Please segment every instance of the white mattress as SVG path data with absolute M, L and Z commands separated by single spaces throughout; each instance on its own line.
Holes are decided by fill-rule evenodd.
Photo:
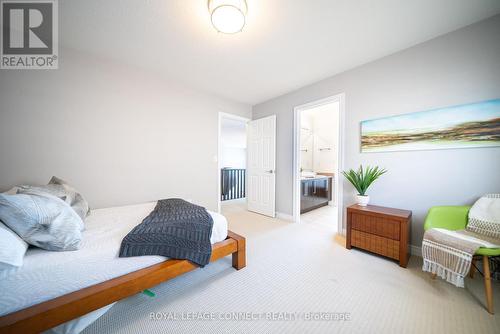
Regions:
M 81 248 L 77 251 L 59 252 L 53 252 L 31 247 L 25 255 L 23 266 L 17 269 L 0 271 L 0 316 L 46 301 L 71 292 L 156 264 L 163 261 L 167 258 L 160 256 L 147 256 L 123 258 L 117 258 L 122 239 L 132 228 L 141 222 L 153 209 L 156 202 L 144 204 L 95 210 L 86 218 Z M 223 215 L 209 211 L 214 221 L 211 244 L 224 240 L 227 235 L 227 221 Z

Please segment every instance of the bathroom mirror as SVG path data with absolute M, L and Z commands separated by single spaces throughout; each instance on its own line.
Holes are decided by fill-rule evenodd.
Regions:
M 314 139 L 312 129 L 304 127 L 301 128 L 300 144 L 301 142 L 301 171 L 313 171 L 313 165 L 314 167 L 313 161 Z
M 335 139 L 331 131 L 327 128 L 324 128 L 321 124 L 314 129 L 306 126 L 301 126 L 300 144 L 301 156 L 300 154 L 301 167 L 301 171 L 306 173 L 310 172 L 317 173 L 333 173 L 335 167 L 334 144 Z

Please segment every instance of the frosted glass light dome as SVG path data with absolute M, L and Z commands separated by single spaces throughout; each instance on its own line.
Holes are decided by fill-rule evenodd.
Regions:
M 247 7 L 246 0 L 208 0 L 208 8 L 211 15 L 212 24 L 217 31 L 228 34 L 233 34 L 242 31 L 245 24 L 245 16 L 247 12 Z

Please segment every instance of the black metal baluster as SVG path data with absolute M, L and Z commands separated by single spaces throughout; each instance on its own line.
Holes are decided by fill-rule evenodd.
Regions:
M 229 175 L 227 170 L 224 171 L 225 177 L 225 200 L 228 200 L 229 192 Z
M 230 175 L 231 185 L 230 189 L 231 193 L 230 195 L 230 199 L 233 199 L 234 197 L 234 169 L 230 171 Z
M 241 191 L 240 198 L 244 198 L 245 185 L 244 180 L 244 171 L 246 170 L 242 169 L 240 170 L 241 180 Z
M 245 198 L 246 196 L 247 187 L 246 180 L 246 171 L 244 168 L 243 173 L 243 183 L 242 181 L 243 189 L 243 196 L 242 194 L 241 198 Z
M 236 197 L 237 186 L 236 169 L 233 169 L 233 192 L 232 199 L 235 199 Z
M 221 169 L 221 179 L 220 184 L 221 188 L 221 192 L 220 196 L 222 201 L 235 199 L 246 198 L 246 169 L 237 168 L 231 169 L 227 168 L 225 169 Z
M 240 171 L 238 168 L 236 171 L 236 181 L 237 179 L 236 183 L 238 184 L 238 189 L 236 193 L 236 198 L 241 198 L 241 194 L 240 193 L 241 189 L 240 176 Z
M 239 173 L 240 175 L 239 171 L 241 170 L 237 169 L 236 172 L 236 181 L 237 185 L 236 194 L 236 198 L 240 198 L 240 184 Z

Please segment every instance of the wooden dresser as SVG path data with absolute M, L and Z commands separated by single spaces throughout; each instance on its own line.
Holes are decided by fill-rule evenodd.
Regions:
M 406 267 L 409 256 L 408 252 L 411 226 L 411 211 L 370 205 L 366 206 L 352 205 L 347 208 L 347 229 L 346 246 L 349 250 L 353 247 L 362 249 L 397 260 L 398 260 L 401 267 Z

